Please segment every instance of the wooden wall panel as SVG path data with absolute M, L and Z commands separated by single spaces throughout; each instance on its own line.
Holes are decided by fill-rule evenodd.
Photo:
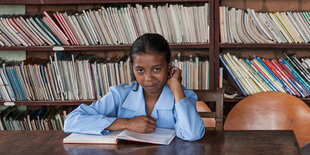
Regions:
M 42 13 L 44 11 L 49 11 L 53 12 L 60 11 L 76 11 L 76 7 L 77 9 L 76 5 L 42 5 L 41 8 L 40 13 Z
M 220 5 L 232 7 L 237 8 L 247 9 L 248 8 L 253 9 L 258 12 L 268 12 L 287 11 L 310 11 L 310 1 L 308 0 L 220 0 Z
M 49 56 L 52 55 L 52 52 L 44 51 L 28 51 L 26 52 L 26 56 L 27 60 L 29 58 L 37 58 L 49 60 Z
M 49 11 L 53 12 L 60 11 L 66 11 L 70 10 L 74 11 L 78 10 L 76 9 L 76 5 L 26 5 L 26 13 L 31 15 L 42 14 L 43 14 L 43 11 Z
M 90 9 L 99 8 L 103 5 L 99 4 L 89 5 L 84 4 L 82 5 L 26 5 L 26 13 L 31 15 L 42 14 L 44 10 L 45 11 L 52 11 L 50 12 L 62 11 L 79 12 L 85 9 Z
M 26 5 L 26 14 L 29 15 L 35 15 L 39 13 L 40 11 L 40 5 Z
M 96 5 L 78 5 L 77 8 L 78 12 L 79 11 L 90 9 L 97 8 L 99 7 Z M 99 6 L 101 6 L 100 4 Z
M 264 1 L 262 0 L 247 0 L 246 3 L 246 8 L 254 9 L 256 12 L 260 12 L 264 11 Z
M 220 5 L 225 6 L 227 6 L 237 8 L 243 8 L 244 9 L 245 8 L 244 4 L 244 0 L 220 0 L 221 4 L 220 2 Z
M 300 0 L 266 0 L 266 5 L 267 9 L 266 11 L 270 12 L 274 12 L 281 11 L 279 12 L 290 11 L 298 11 L 299 1 Z
M 264 7 L 264 1 L 262 0 L 222 0 L 220 5 L 225 6 L 233 7 L 235 8 L 248 9 L 246 8 L 254 9 L 256 11 L 262 11 Z
M 310 1 L 308 0 L 300 0 L 301 2 L 301 11 L 310 11 Z

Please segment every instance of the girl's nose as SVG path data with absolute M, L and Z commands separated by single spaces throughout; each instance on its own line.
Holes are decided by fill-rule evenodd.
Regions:
M 145 79 L 146 80 L 152 80 L 153 78 L 153 74 L 151 73 L 147 73 Z

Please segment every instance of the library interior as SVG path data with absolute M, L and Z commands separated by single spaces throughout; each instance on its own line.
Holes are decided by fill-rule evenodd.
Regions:
M 0 154 L 149 154 L 305 154 L 310 154 L 310 1 L 306 0 L 103 0 L 0 0 Z M 146 117 L 166 115 L 166 118 L 158 118 L 156 126 L 160 126 L 160 120 L 170 121 L 170 114 L 176 126 L 170 130 L 158 128 L 153 133 L 138 133 L 127 130 L 114 134 L 108 134 L 107 126 L 102 125 L 101 135 L 84 135 L 80 133 L 71 134 L 66 132 L 67 121 L 89 117 L 100 120 L 104 123 L 121 119 L 113 117 L 126 115 L 117 114 L 126 106 L 122 103 L 107 103 L 103 106 L 94 103 L 117 97 L 126 99 L 126 94 L 118 94 L 114 86 L 127 88 L 137 82 L 136 73 L 142 69 L 136 69 L 131 53 L 133 43 L 141 36 L 148 33 L 161 35 L 168 43 L 171 51 L 170 67 L 174 66 L 182 71 L 180 74 L 183 99 L 173 101 L 173 107 L 163 106 L 169 109 L 157 109 L 163 93 L 154 100 L 152 115 Z M 204 135 L 195 141 L 183 140 L 187 132 L 197 126 L 196 120 L 190 120 L 194 114 L 200 116 L 204 126 Z M 191 104 L 182 117 L 179 104 Z M 147 93 L 142 84 L 137 83 L 137 88 L 143 89 L 145 107 L 147 102 Z M 186 122 L 191 122 L 184 129 L 179 118 L 185 118 Z M 193 103 L 190 97 L 186 91 L 197 95 Z M 114 112 L 99 108 L 104 108 L 109 104 Z M 120 138 L 124 132 L 133 137 Z M 77 111 L 81 113 L 73 118 L 72 113 Z M 170 94 L 177 96 L 168 86 Z M 140 101 L 137 95 L 136 102 Z

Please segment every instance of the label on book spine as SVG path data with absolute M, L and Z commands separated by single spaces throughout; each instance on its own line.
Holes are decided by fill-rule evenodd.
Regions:
M 4 102 L 4 105 L 7 106 L 14 106 L 16 104 L 13 102 Z
M 53 51 L 64 51 L 64 47 L 53 47 Z

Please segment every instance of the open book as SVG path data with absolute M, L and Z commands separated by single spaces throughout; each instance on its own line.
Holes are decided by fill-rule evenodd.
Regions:
M 175 136 L 175 130 L 171 129 L 156 128 L 155 132 L 147 134 L 139 133 L 127 130 L 124 130 L 120 132 L 111 132 L 110 134 L 104 135 L 95 135 L 79 134 L 73 133 L 63 139 L 63 144 L 79 144 L 77 143 L 86 144 L 117 144 L 119 139 L 120 140 L 127 140 L 132 141 L 149 143 L 156 144 L 168 145 L 171 143 Z

